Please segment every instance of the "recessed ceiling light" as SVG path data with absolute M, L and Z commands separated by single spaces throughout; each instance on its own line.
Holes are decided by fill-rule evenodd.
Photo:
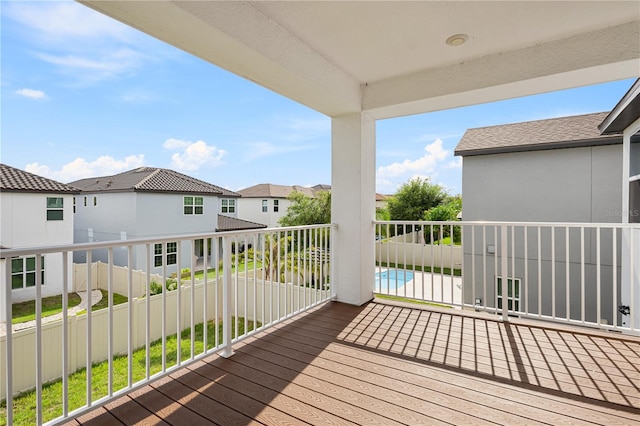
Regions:
M 446 39 L 446 44 L 452 46 L 457 46 L 461 45 L 466 42 L 467 38 L 468 40 L 468 35 L 466 34 L 455 34 Z

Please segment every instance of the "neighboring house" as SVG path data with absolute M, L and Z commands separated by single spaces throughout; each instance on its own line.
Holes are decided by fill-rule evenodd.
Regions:
M 126 240 L 138 238 L 152 238 L 166 235 L 199 233 L 265 227 L 260 224 L 253 224 L 237 219 L 239 194 L 169 169 L 146 167 L 142 167 L 115 175 L 83 179 L 70 183 L 82 191 L 76 206 L 74 239 L 76 243 L 112 240 Z M 182 249 L 181 268 L 190 266 L 192 251 L 187 243 L 182 247 L 169 243 L 164 248 L 160 243 L 151 248 L 151 272 L 160 273 L 165 265 L 170 273 L 176 270 L 178 249 Z M 133 268 L 146 271 L 146 257 L 143 247 L 138 247 L 133 258 Z M 114 252 L 114 264 L 124 266 L 128 264 L 127 251 L 123 249 Z M 195 246 L 195 256 L 201 259 L 204 255 L 203 240 L 197 240 Z M 92 260 L 107 261 L 107 253 L 96 249 L 92 255 Z M 85 252 L 75 252 L 74 262 L 86 262 Z
M 463 187 L 462 192 L 464 221 L 472 221 L 622 223 L 623 187 L 623 138 L 620 133 L 601 134 L 599 127 L 610 113 L 604 112 L 584 115 L 470 129 L 466 131 L 455 150 L 455 154 L 463 157 Z M 601 264 L 604 288 L 612 288 L 613 261 L 610 251 L 602 254 Z M 596 249 L 586 252 L 587 288 L 595 288 L 596 266 Z M 515 266 L 514 282 L 522 278 L 524 261 L 520 254 Z M 640 166 L 640 145 L 636 143 L 629 162 Z M 553 269 L 551 257 L 542 263 L 542 275 L 547 276 Z M 545 230 L 541 242 L 544 247 L 551 247 L 550 230 Z M 615 263 L 618 277 L 622 276 L 621 254 L 619 249 Z M 471 265 L 472 248 L 465 245 L 465 265 Z M 475 270 L 477 292 L 482 282 L 482 271 Z M 497 278 L 491 260 L 487 267 L 487 276 Z M 472 285 L 472 273 L 465 273 L 465 286 L 470 289 Z M 564 287 L 564 276 L 560 273 L 556 278 L 557 288 Z M 533 233 L 528 244 L 531 254 L 536 248 Z M 483 250 L 476 250 L 476 264 L 481 265 Z M 536 294 L 521 294 L 522 298 L 529 297 L 532 307 Z M 489 234 L 487 253 L 492 254 L 489 247 L 496 244 Z M 592 230 L 587 230 L 585 238 L 595 240 Z M 572 291 L 580 292 L 580 286 L 571 282 Z M 612 318 L 610 306 L 607 313 L 603 311 L 603 317 Z M 596 300 L 587 300 L 587 304 L 595 309 Z M 610 233 L 602 236 L 603 241 L 612 238 Z M 619 277 L 616 286 L 620 295 L 621 282 Z M 571 297 L 572 301 L 580 300 L 579 293 Z M 556 259 L 556 268 L 566 266 L 563 261 L 561 266 Z M 574 273 L 572 277 L 578 278 L 580 273 Z
M 287 198 L 294 192 L 299 192 L 313 198 L 317 192 L 314 188 L 322 188 L 328 185 L 317 185 L 313 188 L 310 188 L 296 185 L 292 186 L 278 185 L 266 183 L 267 184 L 260 184 L 238 191 L 242 198 L 239 199 L 240 216 L 242 219 L 265 224 L 269 227 L 279 227 L 279 221 L 286 213 L 291 201 Z
M 386 207 L 388 196 L 382 194 L 376 193 L 376 199 L 375 203 L 376 209 L 380 208 L 383 209 Z
M 312 187 L 276 185 L 267 183 L 265 184 L 260 184 L 238 191 L 242 198 L 239 201 L 241 208 L 240 216 L 245 219 L 267 224 L 270 227 L 280 227 L 279 221 L 287 212 L 287 210 L 291 203 L 288 198 L 293 192 L 299 192 L 313 198 L 319 191 L 331 191 L 331 185 L 325 184 L 319 184 Z M 376 208 L 381 207 L 385 207 L 387 196 L 380 194 L 376 194 Z
M 4 164 L 0 164 L 0 244 L 4 249 L 32 246 L 51 246 L 73 243 L 74 216 L 73 211 L 74 195 L 79 192 L 77 188 L 36 175 Z M 36 257 L 19 257 L 10 259 L 0 258 L 0 272 L 4 278 L 7 266 L 11 269 L 12 301 L 18 302 L 36 299 Z M 61 295 L 63 288 L 62 254 L 43 254 L 41 262 L 42 296 Z M 0 291 L 0 322 L 5 320 L 5 291 L 3 287 Z M 72 292 L 72 283 L 70 277 L 66 284 L 68 290 Z M 71 272 L 71 257 L 67 266 Z

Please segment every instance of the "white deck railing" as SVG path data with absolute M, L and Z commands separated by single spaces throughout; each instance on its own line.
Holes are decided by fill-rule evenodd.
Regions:
M 2 250 L 0 256 L 4 261 L 3 287 L 6 319 L 12 316 L 12 269 L 10 260 L 23 257 L 36 257 L 35 318 L 33 327 L 15 332 L 6 322 L 6 334 L 0 338 L 0 373 L 6 405 L 7 424 L 14 424 L 14 395 L 29 389 L 35 389 L 36 409 L 28 422 L 32 424 L 58 424 L 67 421 L 214 352 L 229 357 L 235 343 L 257 332 L 331 299 L 330 225 L 312 226 L 218 233 L 19 249 Z M 85 289 L 95 289 L 99 284 L 108 296 L 107 308 L 98 311 L 89 306 L 84 314 L 71 316 L 63 309 L 61 319 L 51 322 L 42 320 L 42 267 L 41 256 L 45 256 L 46 281 L 58 279 L 62 281 L 62 305 L 66 307 L 70 291 L 75 291 L 71 259 L 83 258 L 87 266 L 100 259 L 108 265 L 107 281 L 98 283 L 95 273 L 97 268 L 86 267 Z M 43 384 L 56 380 L 61 381 L 61 392 L 54 398 L 43 399 Z M 114 363 L 126 356 L 126 382 L 118 386 Z M 134 274 L 146 275 L 144 295 L 136 298 L 133 290 Z M 70 378 L 79 368 L 86 370 L 83 388 L 70 384 Z M 115 265 L 128 267 L 126 282 L 113 282 Z M 114 288 L 126 288 L 127 303 L 114 305 Z M 95 363 L 106 363 L 107 376 L 93 377 Z M 133 363 L 144 363 L 144 373 L 136 373 Z M 106 381 L 105 391 L 95 391 L 100 381 Z M 69 396 L 83 393 L 83 401 L 79 403 Z M 196 279 L 198 268 L 209 272 Z M 155 360 L 157 348 L 161 348 L 159 363 Z M 152 295 L 159 288 L 164 289 L 160 294 Z M 133 270 L 143 265 L 142 272 Z
M 376 280 L 373 284 L 375 293 L 494 313 L 505 319 L 514 316 L 555 321 L 638 334 L 640 326 L 640 224 L 535 223 L 479 222 L 402 222 L 376 221 Z

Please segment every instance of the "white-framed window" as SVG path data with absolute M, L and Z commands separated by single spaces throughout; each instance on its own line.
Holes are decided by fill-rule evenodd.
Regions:
M 54 221 L 63 220 L 63 197 L 47 197 L 46 203 L 46 215 L 47 221 Z
M 507 307 L 508 311 L 519 311 L 520 305 L 520 294 L 521 280 L 518 278 L 507 278 Z M 497 309 L 502 309 L 503 282 L 502 277 L 496 277 L 496 283 Z
M 76 197 L 73 197 L 73 212 L 75 215 L 76 211 Z
M 164 259 L 166 259 L 166 265 L 172 265 L 177 263 L 177 242 L 167 242 L 166 245 L 166 255 L 163 254 L 163 244 L 159 243 L 154 245 L 154 266 L 159 267 L 163 265 Z
M 36 286 L 36 257 L 21 257 L 11 259 L 11 281 L 12 289 L 22 289 Z M 41 256 L 41 283 L 44 284 L 44 271 L 45 267 L 44 256 Z
M 273 210 L 274 212 L 278 212 L 279 210 L 279 200 L 274 200 Z
M 96 206 L 97 206 L 97 198 L 95 195 L 93 198 L 93 205 Z
M 87 204 L 87 198 L 85 195 L 84 200 L 84 205 L 86 208 Z
M 199 196 L 184 196 L 184 215 L 203 215 L 203 197 Z
M 262 200 L 262 212 L 268 212 L 268 200 Z
M 222 199 L 222 205 L 221 212 L 224 213 L 235 213 L 235 208 L 236 208 L 235 204 L 236 200 L 234 199 Z

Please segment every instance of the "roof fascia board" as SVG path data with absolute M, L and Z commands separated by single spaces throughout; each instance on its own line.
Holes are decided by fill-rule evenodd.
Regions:
M 566 141 L 551 143 L 514 146 L 486 148 L 466 150 L 458 150 L 454 151 L 454 155 L 464 157 L 482 155 L 507 153 L 520 152 L 539 151 L 556 149 L 577 148 L 599 146 L 613 145 L 622 143 L 622 135 L 618 134 L 594 139 L 586 139 L 578 141 Z
M 489 102 L 615 80 L 637 77 L 640 69 L 640 20 L 628 23 L 512 51 L 495 54 L 462 63 L 369 83 L 364 88 L 363 109 L 377 119 L 381 119 Z
M 640 77 L 634 84 L 627 92 L 601 124 L 598 126 L 599 130 L 603 133 L 607 133 L 608 127 L 612 125 L 626 108 L 640 96 Z M 640 73 L 640 67 L 639 69 L 639 75 Z

